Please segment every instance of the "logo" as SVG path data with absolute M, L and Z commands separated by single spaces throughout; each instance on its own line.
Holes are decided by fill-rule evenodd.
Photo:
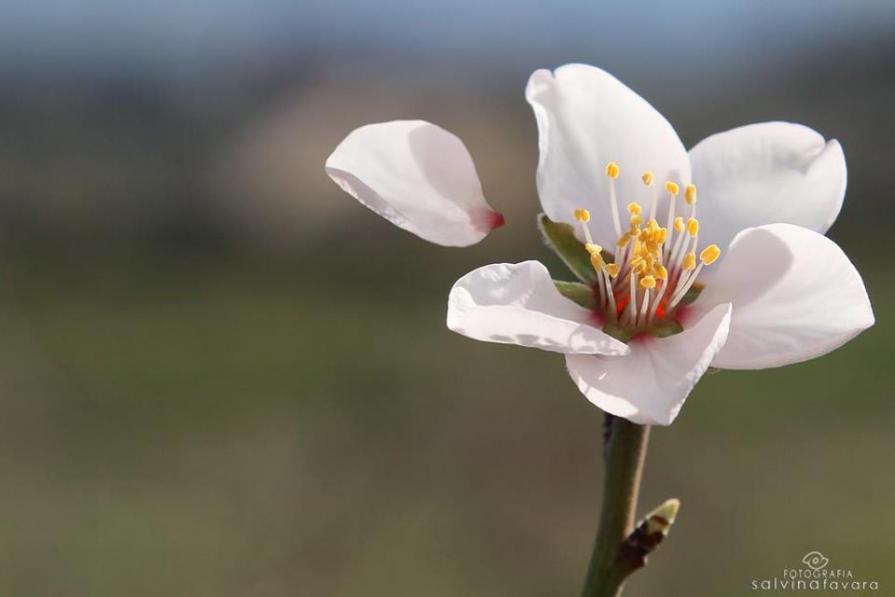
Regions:
M 805 554 L 801 560 L 803 567 L 791 568 L 784 568 L 779 575 L 768 578 L 752 579 L 751 584 L 752 591 L 782 592 L 788 593 L 805 591 L 809 592 L 838 591 L 844 593 L 863 594 L 868 591 L 879 591 L 880 585 L 879 581 L 860 578 L 856 577 L 851 569 L 830 566 L 830 559 L 819 551 L 814 550 Z
M 829 561 L 820 551 L 811 551 L 803 557 L 802 562 L 804 564 L 813 570 L 820 570 L 824 568 L 828 565 Z

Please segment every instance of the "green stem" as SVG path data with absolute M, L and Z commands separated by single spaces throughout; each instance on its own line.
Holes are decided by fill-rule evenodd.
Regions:
M 627 575 L 632 571 L 619 557 L 619 551 L 624 541 L 634 529 L 635 513 L 649 433 L 649 427 L 635 424 L 621 418 L 607 415 L 607 440 L 604 453 L 605 465 L 603 488 L 603 499 L 598 530 L 583 592 L 581 597 L 615 597 L 621 594 L 622 585 Z

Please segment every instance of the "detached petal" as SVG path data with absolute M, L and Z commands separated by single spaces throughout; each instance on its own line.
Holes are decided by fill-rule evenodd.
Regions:
M 447 326 L 455 332 L 477 340 L 539 348 L 552 352 L 620 355 L 628 353 L 629 347 L 600 330 L 593 313 L 562 296 L 556 289 L 546 267 L 536 261 L 528 261 L 516 264 L 497 264 L 484 266 L 465 275 L 456 282 L 449 295 Z
M 725 247 L 743 228 L 776 223 L 791 223 L 822 233 L 832 225 L 842 206 L 846 185 L 846 165 L 842 150 L 837 140 L 825 141 L 821 135 L 806 126 L 782 122 L 768 122 L 741 127 L 708 137 L 690 150 L 693 178 L 699 193 L 697 211 L 700 221 L 700 241 Z
M 788 224 L 775 224 L 744 230 L 732 242 L 727 256 L 694 305 L 693 309 L 706 309 L 717 303 L 731 301 L 734 306 L 728 341 L 713 362 L 713 366 L 730 369 L 757 369 L 782 366 L 815 358 L 834 350 L 874 323 L 874 315 L 861 277 L 841 249 L 831 240 L 816 232 Z
M 540 70 L 533 73 L 526 88 L 526 98 L 533 108 L 539 131 L 539 157 L 537 184 L 543 209 L 551 219 L 576 225 L 573 216 L 574 208 L 583 207 L 595 212 L 590 224 L 597 242 L 613 248 L 617 239 L 608 207 L 608 181 L 605 175 L 605 166 L 614 160 L 622 171 L 616 182 L 620 213 L 625 216 L 624 206 L 633 200 L 648 206 L 666 179 L 683 185 L 690 183 L 690 167 L 686 150 L 669 122 L 646 101 L 611 75 L 600 69 L 582 64 L 569 64 L 552 71 Z M 650 189 L 643 186 L 641 176 L 646 170 L 653 171 L 656 181 Z
M 341 188 L 372 210 L 398 226 L 428 241 L 445 246 L 467 246 L 479 242 L 493 229 L 503 224 L 503 216 L 492 209 L 486 201 L 471 157 L 464 145 L 456 136 L 432 123 L 418 121 L 395 121 L 363 126 L 350 133 L 327 159 L 325 171 Z
M 701 316 L 687 321 L 684 332 L 664 338 L 645 336 L 633 340 L 630 345 L 631 354 L 620 358 L 580 355 L 567 355 L 566 362 L 570 375 L 586 398 L 604 411 L 639 424 L 669 425 L 675 419 L 687 397 L 727 338 L 731 309 L 730 303 L 717 306 Z

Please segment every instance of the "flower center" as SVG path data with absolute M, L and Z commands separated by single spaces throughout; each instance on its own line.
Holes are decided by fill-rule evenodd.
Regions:
M 659 226 L 656 217 L 660 193 L 652 192 L 648 217 L 644 219 L 643 209 L 638 202 L 628 203 L 629 225 L 623 230 L 620 219 L 615 182 L 620 174 L 619 166 L 611 161 L 604 170 L 608 179 L 610 212 L 617 237 L 615 257 L 611 263 L 604 259 L 603 248 L 594 243 L 588 225 L 591 216 L 587 209 L 575 209 L 574 216 L 581 223 L 586 242 L 585 246 L 597 275 L 597 290 L 600 306 L 607 319 L 606 326 L 620 327 L 629 333 L 649 330 L 664 321 L 677 321 L 676 312 L 687 294 L 693 287 L 702 269 L 717 260 L 721 251 L 714 243 L 702 249 L 697 256 L 699 228 L 696 212 L 697 193 L 695 185 L 690 184 L 684 190 L 684 199 L 689 211 L 686 219 L 675 214 L 680 189 L 677 183 L 669 181 L 663 185 L 668 204 L 666 227 Z M 653 173 L 645 172 L 640 179 L 648 190 L 653 187 Z

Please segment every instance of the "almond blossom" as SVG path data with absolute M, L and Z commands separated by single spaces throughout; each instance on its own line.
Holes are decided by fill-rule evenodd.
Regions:
M 449 293 L 447 327 L 476 340 L 522 345 L 564 354 L 569 373 L 582 395 L 605 411 L 638 424 L 671 424 L 697 381 L 709 369 L 759 369 L 801 362 L 833 351 L 875 322 L 861 276 L 839 247 L 823 235 L 841 210 L 846 184 L 846 167 L 842 147 L 804 126 L 781 122 L 753 124 L 710 136 L 687 152 L 670 123 L 645 100 L 605 71 L 587 65 L 569 64 L 553 71 L 537 70 L 529 80 L 525 95 L 535 114 L 539 132 L 538 192 L 544 212 L 542 230 L 582 283 L 557 283 L 538 261 L 486 265 L 460 278 Z M 397 225 L 429 241 L 448 246 L 465 246 L 479 241 L 504 220 L 486 203 L 470 156 L 459 140 L 442 129 L 422 121 L 402 121 L 365 126 L 351 133 L 327 160 L 327 173 L 347 192 Z

